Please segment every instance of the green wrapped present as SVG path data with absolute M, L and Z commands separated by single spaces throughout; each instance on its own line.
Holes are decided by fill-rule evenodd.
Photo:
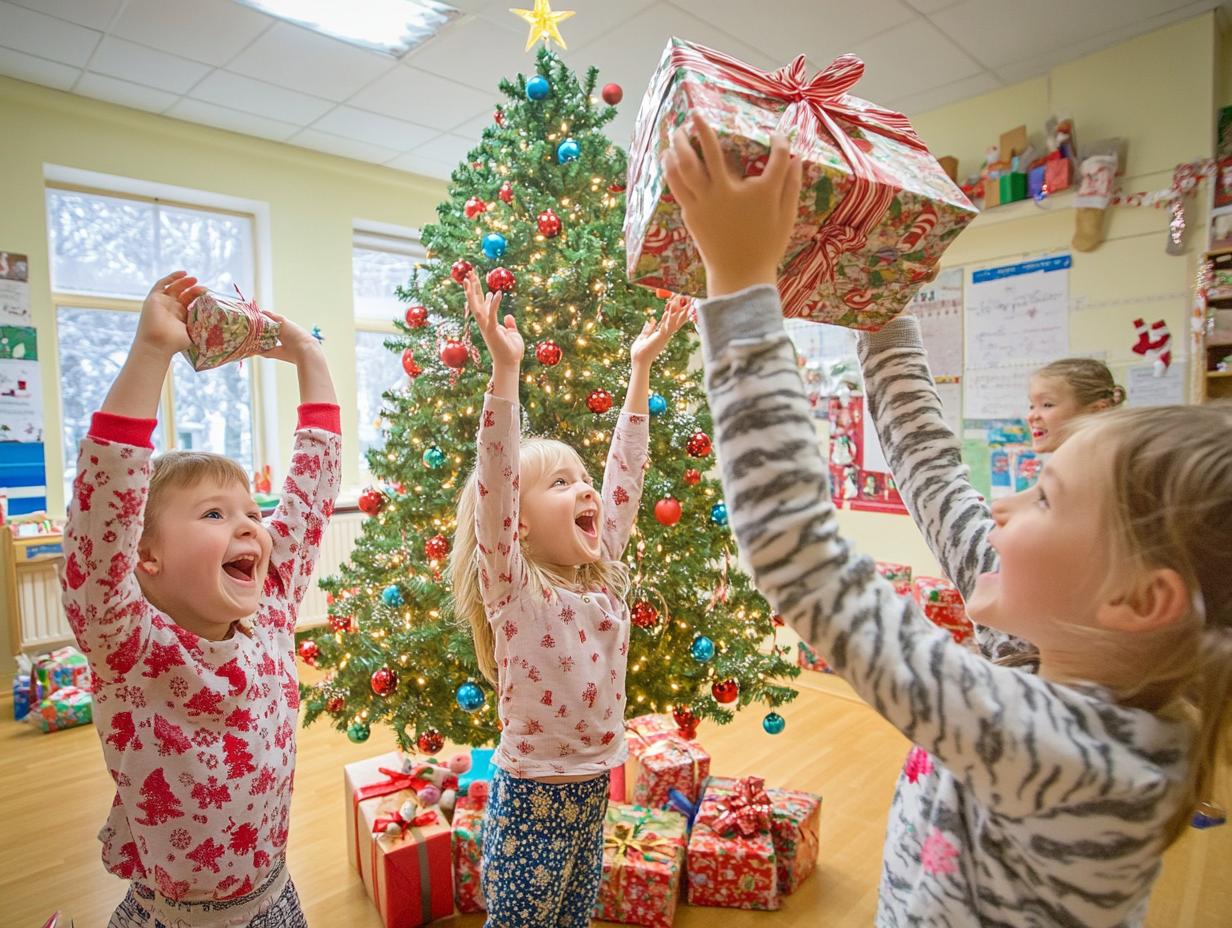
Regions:
M 37 708 L 32 710 L 27 717 L 27 721 L 44 733 L 53 732 L 72 727 L 92 723 L 92 697 L 90 692 L 74 686 L 67 686 L 57 690 L 39 703 Z
M 906 117 L 847 94 L 864 71 L 861 60 L 845 54 L 819 74 L 809 79 L 803 55 L 779 71 L 765 72 L 709 48 L 671 38 L 638 113 L 630 161 L 624 229 L 630 281 L 695 296 L 705 296 L 705 277 L 700 255 L 684 227 L 679 207 L 665 185 L 660 159 L 672 132 L 694 113 L 713 126 L 730 163 L 746 176 L 760 174 L 767 162 L 771 132 L 788 134 L 794 154 L 804 160 L 804 176 L 796 221 L 778 277 L 784 315 L 875 331 L 903 310 L 921 284 L 933 276 L 941 254 L 978 212 L 917 137 Z
M 207 370 L 270 350 L 277 345 L 280 324 L 258 308 L 254 301 L 244 299 L 237 287 L 238 300 L 208 292 L 196 298 L 188 307 L 186 325 L 193 344 L 182 353 L 197 372 Z

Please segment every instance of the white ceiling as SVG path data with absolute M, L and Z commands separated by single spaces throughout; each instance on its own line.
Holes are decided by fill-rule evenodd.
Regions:
M 0 74 L 156 113 L 439 178 L 446 178 L 490 122 L 499 79 L 533 67 L 533 54 L 523 52 L 528 27 L 507 11 L 511 0 L 448 0 L 466 14 L 400 61 L 331 40 L 227 0 L 0 0 Z M 600 84 L 613 80 L 625 88 L 625 100 L 609 134 L 627 146 L 639 100 L 668 37 L 673 35 L 710 45 L 760 67 L 776 68 L 803 51 L 815 70 L 845 51 L 862 56 L 868 68 L 855 93 L 911 115 L 1035 76 L 1063 62 L 1221 5 L 1219 0 L 765 0 L 751 14 L 748 0 L 557 0 L 556 8 L 578 11 L 560 27 L 569 48 L 563 55 L 579 72 L 592 64 L 600 67 Z

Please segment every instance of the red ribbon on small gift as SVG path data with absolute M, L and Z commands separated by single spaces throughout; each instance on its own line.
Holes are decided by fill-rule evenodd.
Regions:
M 387 778 L 382 781 L 357 788 L 353 797 L 353 801 L 356 806 L 364 800 L 386 796 L 402 790 L 411 790 L 416 792 L 429 784 L 427 781 L 398 770 L 381 767 L 377 770 Z
M 726 838 L 736 834 L 748 838 L 770 827 L 771 801 L 764 789 L 764 778 L 749 776 L 735 781 L 733 793 L 718 800 L 719 814 L 712 823 L 713 830 Z
M 387 828 L 391 825 L 397 826 L 400 834 L 408 828 L 418 828 L 437 822 L 437 812 L 431 808 L 422 812 L 409 820 L 403 817 L 400 809 L 390 814 L 379 815 L 374 821 L 372 832 L 378 835 L 388 834 Z
M 850 191 L 826 219 L 811 245 L 796 256 L 781 277 L 779 287 L 784 306 L 805 306 L 824 282 L 833 281 L 840 254 L 864 248 L 868 233 L 875 228 L 895 197 L 895 186 L 839 124 L 839 120 L 921 151 L 928 151 L 904 115 L 846 95 L 863 75 L 864 61 L 851 54 L 841 55 L 822 71 L 808 79 L 805 56 L 798 56 L 791 64 L 770 73 L 717 51 L 699 45 L 677 44 L 671 50 L 672 71 L 682 66 L 712 76 L 717 76 L 770 99 L 789 103 L 776 126 L 783 133 L 795 129 L 804 146 L 810 146 L 824 134 L 832 140 L 850 167 L 853 181 Z

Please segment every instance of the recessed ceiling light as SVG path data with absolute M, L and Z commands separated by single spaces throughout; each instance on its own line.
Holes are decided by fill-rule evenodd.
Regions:
M 435 0 L 295 0 L 236 0 L 241 4 L 330 37 L 398 59 L 441 30 L 447 23 L 461 15 L 459 10 Z

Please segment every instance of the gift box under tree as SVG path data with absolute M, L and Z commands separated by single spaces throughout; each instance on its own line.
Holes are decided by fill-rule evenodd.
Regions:
M 385 928 L 412 928 L 452 914 L 454 908 L 452 873 L 451 828 L 439 809 L 419 810 L 415 791 L 427 784 L 405 774 L 401 754 L 393 752 L 344 766 L 348 857 L 359 872 L 370 897 L 374 900 Z
M 690 833 L 686 859 L 688 902 L 693 905 L 766 910 L 779 909 L 778 866 L 771 824 L 771 803 L 761 778 L 747 777 L 737 781 L 708 781 Z
M 58 689 L 32 707 L 25 720 L 44 733 L 48 733 L 91 723 L 92 719 L 92 693 L 77 687 L 67 686 Z
M 797 642 L 797 663 L 801 668 L 825 673 L 833 673 L 832 669 L 814 648 L 805 641 L 801 640 Z
M 453 852 L 453 871 L 455 898 L 458 910 L 464 913 L 475 913 L 487 911 L 481 884 L 481 868 L 484 824 L 487 804 L 486 797 L 482 800 L 467 796 L 460 796 L 454 811 L 452 844 Z
M 693 802 L 699 798 L 701 785 L 710 773 L 710 754 L 694 740 L 682 737 L 677 724 L 670 714 L 650 714 L 627 720 L 625 724 L 628 749 L 628 760 L 625 767 L 625 801 L 648 808 L 661 808 L 667 804 L 669 791 L 676 788 Z
M 678 900 L 686 846 L 686 824 L 683 816 L 673 811 L 652 809 L 620 803 L 609 803 L 604 826 L 603 874 L 594 912 L 594 918 L 621 923 L 666 928 L 672 924 Z
M 804 176 L 796 222 L 778 278 L 784 314 L 861 329 L 878 329 L 903 310 L 921 284 L 931 277 L 943 251 L 978 212 L 930 153 L 903 116 L 847 94 L 863 73 L 863 63 L 852 55 L 841 56 L 822 72 L 809 79 L 803 55 L 779 71 L 765 72 L 710 48 L 671 38 L 639 109 L 629 165 L 625 227 L 628 277 L 632 282 L 701 297 L 706 293 L 702 260 L 683 225 L 679 208 L 666 188 L 660 158 L 672 132 L 693 112 L 713 126 L 728 159 L 746 176 L 764 171 L 772 131 L 789 134 L 793 153 L 804 160 Z

